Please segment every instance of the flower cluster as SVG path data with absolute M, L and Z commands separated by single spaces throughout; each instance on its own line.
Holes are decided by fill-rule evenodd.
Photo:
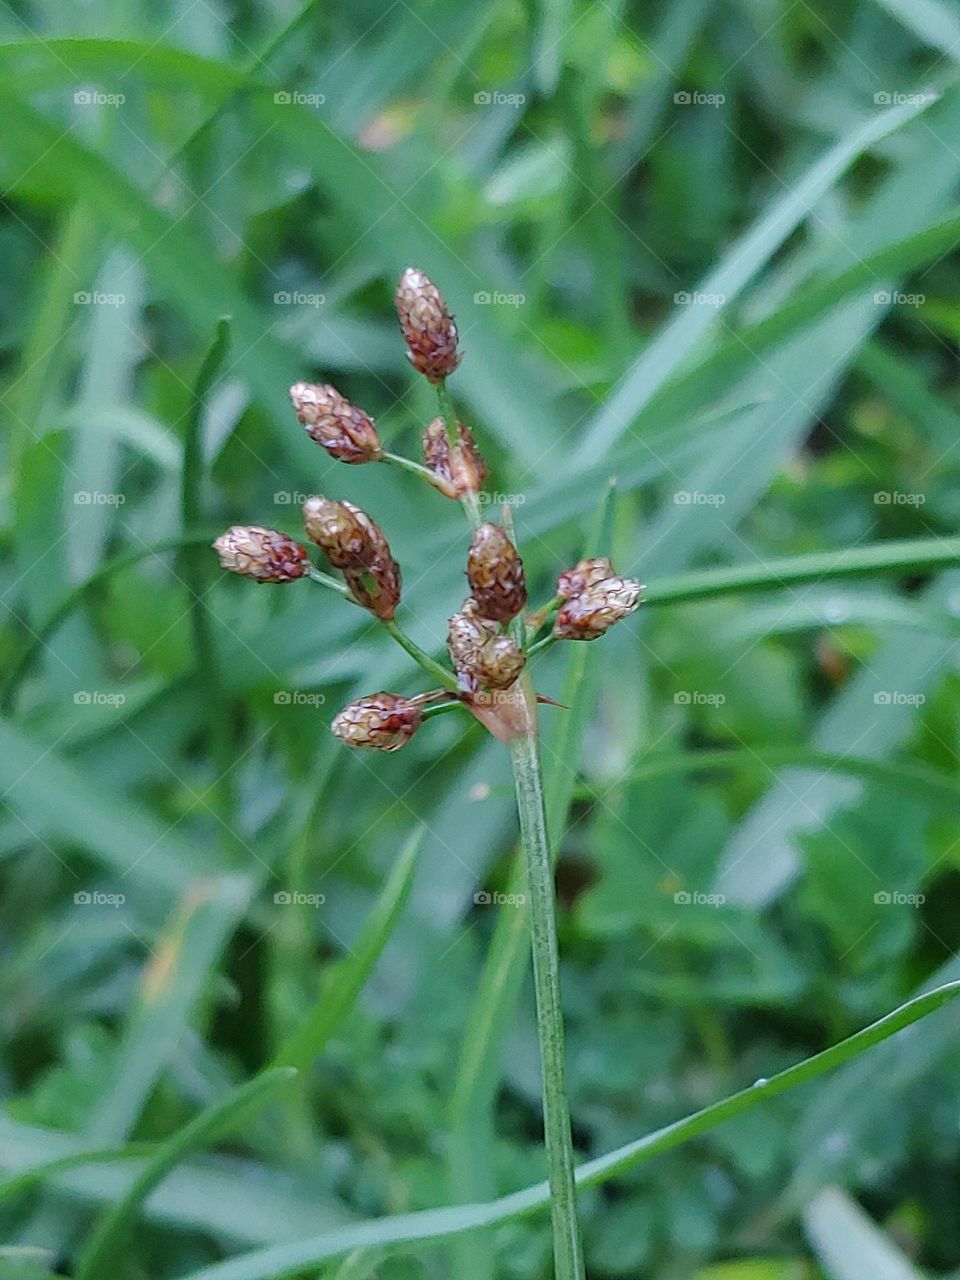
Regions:
M 304 532 L 343 580 L 329 576 L 312 566 L 306 548 L 283 532 L 258 526 L 233 526 L 213 543 L 224 568 L 262 582 L 285 582 L 308 577 L 332 587 L 375 616 L 425 668 L 443 679 L 444 687 L 411 697 L 381 690 L 347 705 L 333 720 L 332 731 L 348 745 L 393 752 L 406 744 L 419 728 L 430 703 L 463 704 L 495 734 L 506 739 L 519 729 L 516 705 L 534 697 L 522 677 L 530 652 L 560 639 L 593 640 L 638 608 L 643 588 L 637 580 L 618 576 L 607 558 L 584 559 L 560 575 L 554 601 L 538 613 L 526 614 L 527 590 L 523 563 L 508 528 L 476 517 L 477 497 L 489 472 L 468 427 L 451 416 L 444 383 L 460 362 L 457 325 L 438 289 L 420 269 L 407 268 L 396 290 L 396 306 L 411 365 L 438 388 L 441 412 L 422 431 L 423 465 L 385 451 L 372 418 L 330 385 L 298 382 L 289 391 L 296 415 L 309 434 L 331 456 L 350 465 L 387 461 L 417 472 L 447 497 L 460 500 L 476 523 L 465 566 L 470 593 L 448 622 L 447 647 L 453 670 L 444 669 L 406 637 L 394 620 L 401 597 L 401 570 L 378 523 L 356 504 L 313 495 L 303 505 Z M 555 610 L 551 634 L 537 641 L 537 633 Z M 497 710 L 512 699 L 514 712 Z

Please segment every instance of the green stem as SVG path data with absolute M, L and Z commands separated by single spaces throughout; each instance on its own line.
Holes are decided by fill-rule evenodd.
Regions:
M 425 480 L 434 487 L 443 492 L 442 484 L 434 474 L 424 465 L 401 455 L 390 452 L 384 452 L 380 461 L 389 463 L 414 474 Z
M 456 444 L 458 439 L 456 410 L 445 380 L 437 384 L 437 394 L 440 413 L 444 421 L 447 437 L 451 447 Z M 483 522 L 477 493 L 472 492 L 463 493 L 459 500 L 470 524 L 474 529 L 478 528 Z
M 383 624 L 385 628 L 391 635 L 419 665 L 432 674 L 446 688 L 456 691 L 458 687 L 457 680 L 451 672 L 443 667 L 426 653 L 392 620 L 385 620 Z
M 527 703 L 527 729 L 510 743 L 529 897 L 538 1036 L 540 1046 L 544 1126 L 554 1246 L 555 1280 L 582 1280 L 585 1276 L 576 1203 L 575 1168 L 570 1115 L 565 1082 L 564 1044 L 555 907 L 555 891 L 546 824 L 543 783 L 532 690 L 527 681 L 523 690 Z

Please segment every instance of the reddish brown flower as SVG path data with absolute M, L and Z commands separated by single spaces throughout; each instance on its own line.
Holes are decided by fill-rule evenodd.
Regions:
M 507 623 L 523 609 L 527 598 L 523 566 L 520 556 L 502 527 L 486 522 L 476 530 L 468 554 L 467 577 L 481 617 Z
M 298 417 L 312 439 L 321 444 L 334 457 L 347 463 L 354 464 L 380 460 L 384 454 L 373 420 L 362 410 L 350 403 L 332 385 L 297 382 L 290 389 L 290 396 Z
M 422 445 L 425 464 L 435 477 L 437 487 L 449 497 L 458 498 L 469 492 L 476 493 L 481 490 L 488 474 L 488 470 L 469 429 L 463 423 L 457 422 L 457 441 L 451 446 L 448 439 L 444 419 L 438 416 L 423 430 Z
M 355 600 L 383 620 L 389 620 L 393 618 L 401 597 L 401 569 L 389 554 L 368 567 L 354 570 L 344 570 L 344 577 Z
M 222 567 L 261 582 L 287 582 L 304 576 L 310 570 L 307 549 L 279 531 L 257 526 L 232 526 L 212 544 L 217 553 Z
M 421 269 L 408 267 L 402 274 L 395 295 L 396 308 L 407 347 L 407 355 L 412 365 L 432 382 L 440 382 L 454 371 L 459 361 L 457 327 L 438 289 Z
M 617 622 L 633 613 L 640 605 L 643 588 L 639 581 L 630 578 L 610 577 L 593 584 L 562 606 L 556 617 L 553 632 L 557 638 L 589 641 L 597 638 Z
M 422 722 L 422 709 L 417 701 L 392 693 L 382 691 L 364 697 L 345 706 L 333 720 L 331 727 L 334 734 L 350 746 L 391 752 L 399 749 L 407 744 Z
M 594 584 L 615 575 L 611 560 L 606 557 L 581 559 L 577 564 L 560 575 L 557 584 L 556 594 L 566 600 L 572 599 Z
M 303 509 L 305 527 L 309 538 L 323 550 L 332 565 L 342 570 L 355 600 L 382 619 L 392 619 L 400 599 L 401 583 L 401 569 L 393 558 L 385 535 L 369 515 L 353 503 L 316 496 L 308 499 Z

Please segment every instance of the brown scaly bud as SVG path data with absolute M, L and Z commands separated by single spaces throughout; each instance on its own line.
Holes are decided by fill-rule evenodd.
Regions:
M 458 493 L 453 478 L 450 446 L 447 436 L 445 423 L 443 417 L 435 417 L 422 432 L 422 448 L 425 465 L 435 478 L 436 487 L 450 498 L 458 498 Z
M 458 441 L 451 452 L 451 468 L 454 485 L 458 496 L 468 492 L 477 493 L 482 489 L 489 473 L 485 462 L 481 455 L 471 432 L 463 423 L 457 422 Z
M 407 344 L 407 355 L 412 365 L 432 382 L 440 382 L 455 370 L 459 361 L 457 327 L 438 289 L 421 269 L 408 267 L 403 273 L 396 290 L 395 303 L 404 337 Z
M 561 574 L 557 583 L 556 594 L 566 600 L 571 600 L 590 587 L 603 580 L 616 576 L 610 559 L 606 557 L 581 559 L 576 565 Z
M 349 464 L 356 464 L 381 460 L 383 449 L 372 419 L 362 410 L 351 404 L 332 385 L 297 382 L 290 389 L 290 396 L 298 418 L 310 436 L 334 457 Z
M 305 529 L 309 538 L 324 551 L 331 564 L 340 569 L 354 569 L 369 566 L 390 552 L 387 541 L 379 527 L 362 509 L 347 501 L 339 501 L 319 496 L 312 496 L 304 503 L 303 514 Z
M 496 623 L 480 617 L 474 597 L 467 597 L 459 611 L 451 616 L 448 623 L 447 647 L 461 687 L 464 691 L 473 692 L 479 687 L 477 672 L 478 655 L 485 645 L 498 635 Z
M 503 528 L 488 522 L 476 529 L 468 554 L 467 576 L 480 616 L 501 622 L 508 622 L 522 610 L 526 602 L 527 596 L 522 560 Z
M 525 656 L 509 636 L 502 634 L 489 641 L 477 653 L 474 672 L 480 686 L 488 689 L 505 690 L 515 683 L 525 665 Z
M 380 558 L 367 568 L 344 570 L 344 578 L 355 600 L 382 620 L 392 620 L 401 597 L 401 572 L 399 566 L 388 553 L 385 557 Z
M 223 568 L 251 578 L 259 582 L 287 582 L 304 576 L 310 570 L 307 549 L 278 531 L 258 526 L 233 526 L 212 543 Z
M 608 577 L 590 586 L 563 606 L 556 616 L 553 633 L 557 638 L 589 641 L 597 638 L 617 622 L 633 613 L 641 602 L 642 585 L 635 578 Z
M 417 700 L 383 691 L 364 697 L 345 706 L 332 721 L 331 729 L 337 737 L 350 746 L 391 752 L 399 749 L 408 743 L 422 722 L 422 709 Z
M 423 430 L 422 445 L 425 464 L 436 478 L 435 484 L 447 497 L 458 498 L 469 492 L 476 493 L 481 490 L 488 474 L 488 470 L 469 429 L 463 423 L 457 422 L 458 440 L 452 447 L 448 441 L 444 419 L 438 416 Z

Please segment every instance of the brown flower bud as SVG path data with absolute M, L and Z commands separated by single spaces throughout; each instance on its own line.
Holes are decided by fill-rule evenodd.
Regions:
M 474 692 L 479 686 L 477 671 L 478 656 L 482 648 L 498 634 L 496 623 L 480 617 L 474 597 L 467 597 L 459 611 L 451 616 L 448 623 L 447 647 L 461 687 L 465 691 Z
M 290 389 L 290 396 L 298 417 L 310 436 L 334 457 L 350 464 L 378 461 L 383 455 L 383 449 L 373 422 L 365 412 L 348 402 L 332 385 L 297 382 Z
M 438 289 L 421 269 L 408 267 L 402 274 L 396 291 L 395 302 L 407 348 L 408 358 L 414 367 L 432 382 L 440 382 L 454 371 L 459 361 L 457 327 Z
M 486 522 L 476 530 L 468 553 L 467 577 L 481 617 L 507 623 L 523 609 L 527 598 L 523 566 L 520 556 L 502 527 Z
M 458 441 L 451 446 L 448 440 L 444 419 L 438 416 L 423 430 L 422 445 L 425 464 L 436 478 L 436 486 L 449 497 L 458 498 L 467 492 L 478 493 L 483 486 L 488 474 L 488 470 L 469 429 L 462 423 L 457 423 Z
M 222 567 L 261 582 L 287 582 L 304 576 L 310 570 L 307 549 L 278 531 L 258 526 L 232 526 L 212 544 L 218 555 Z
M 303 505 L 304 524 L 308 537 L 323 550 L 332 565 L 341 569 L 366 567 L 390 552 L 387 541 L 379 527 L 362 509 L 347 501 L 339 501 L 319 496 L 312 496 Z
M 422 447 L 425 464 L 436 478 L 436 486 L 448 497 L 457 499 L 458 495 L 453 479 L 450 446 L 447 436 L 445 423 L 443 417 L 435 417 L 422 432 Z
M 481 687 L 499 690 L 508 689 L 517 679 L 525 666 L 525 656 L 509 636 L 501 634 L 489 641 L 478 651 L 473 671 Z
M 552 632 L 557 638 L 588 641 L 598 638 L 615 623 L 633 613 L 640 604 L 643 588 L 640 582 L 632 578 L 609 577 L 591 585 L 564 605 L 558 612 Z
M 360 508 L 352 503 L 315 496 L 308 499 L 303 508 L 304 522 L 308 537 L 322 549 L 332 565 L 342 570 L 355 600 L 382 619 L 392 619 L 400 599 L 401 577 L 400 567 L 393 558 L 386 538 L 379 526 Z
M 344 570 L 344 577 L 355 600 L 383 620 L 392 620 L 401 597 L 401 572 L 399 566 L 388 553 L 368 567 L 354 570 Z
M 463 423 L 457 422 L 458 443 L 451 450 L 451 468 L 454 485 L 458 496 L 468 492 L 476 493 L 481 490 L 489 473 L 471 432 Z
M 392 752 L 407 744 L 422 722 L 422 708 L 415 700 L 391 693 L 382 691 L 364 697 L 345 706 L 333 720 L 331 727 L 334 734 L 350 746 Z
M 606 557 L 581 559 L 575 566 L 564 571 L 560 576 L 557 583 L 556 594 L 566 600 L 570 600 L 580 594 L 589 587 L 607 578 L 616 576 L 610 559 Z

